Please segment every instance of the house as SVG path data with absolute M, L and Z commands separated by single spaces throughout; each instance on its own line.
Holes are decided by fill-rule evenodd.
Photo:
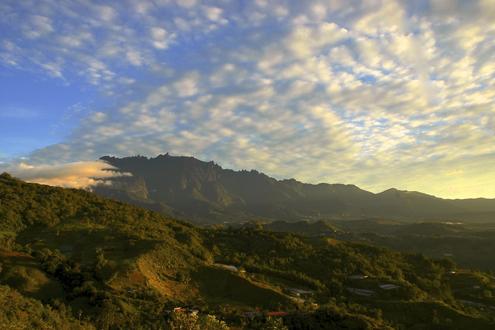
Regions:
M 302 296 L 306 296 L 313 295 L 314 293 L 314 291 L 310 290 L 306 290 L 294 288 L 290 288 L 288 289 L 291 295 L 298 297 Z
M 384 290 L 392 290 L 400 288 L 401 287 L 393 284 L 382 284 L 378 286 L 380 287 L 380 288 Z
M 214 266 L 222 268 L 226 270 L 232 271 L 233 272 L 237 272 L 239 271 L 237 267 L 236 266 L 223 264 L 218 263 L 214 263 Z
M 352 275 L 348 277 L 349 279 L 356 280 L 361 280 L 366 279 L 369 277 L 366 275 L 361 275 L 355 274 L 357 275 Z
M 371 290 L 355 288 L 347 288 L 348 291 L 355 294 L 362 296 L 366 296 L 367 297 L 371 296 L 375 294 L 375 292 Z

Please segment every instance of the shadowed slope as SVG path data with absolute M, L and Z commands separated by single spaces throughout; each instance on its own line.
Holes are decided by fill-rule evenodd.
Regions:
M 97 193 L 165 213 L 171 214 L 200 222 L 237 222 L 254 218 L 277 220 L 296 221 L 302 219 L 323 219 L 327 218 L 342 219 L 363 218 L 377 216 L 400 219 L 468 219 L 495 221 L 495 200 L 482 199 L 462 200 L 448 200 L 417 192 L 401 191 L 392 188 L 376 195 L 352 185 L 334 184 L 308 184 L 293 180 L 277 180 L 257 171 L 236 171 L 224 169 L 212 162 L 204 162 L 192 157 L 176 157 L 165 154 L 155 158 L 137 157 L 118 158 L 106 156 L 101 158 L 119 172 L 132 174 L 132 176 L 105 179 L 106 184 L 97 185 L 93 190 Z

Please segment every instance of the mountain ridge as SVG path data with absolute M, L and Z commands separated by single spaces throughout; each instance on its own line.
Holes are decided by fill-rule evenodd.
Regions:
M 237 222 L 257 218 L 272 220 L 287 220 L 339 218 L 346 219 L 374 217 L 389 217 L 401 219 L 482 220 L 490 220 L 495 214 L 495 199 L 445 199 L 414 191 L 405 191 L 392 188 L 379 193 L 375 193 L 364 190 L 353 184 L 333 184 L 327 183 L 309 184 L 293 179 L 276 179 L 256 170 L 238 170 L 224 169 L 213 161 L 207 162 L 192 157 L 172 156 L 167 153 L 153 158 L 138 156 L 120 158 L 107 156 L 99 158 L 114 168 L 110 170 L 120 173 L 130 173 L 133 177 L 102 179 L 102 183 L 93 187 L 94 191 L 105 196 L 133 203 L 177 216 L 192 219 L 198 222 Z

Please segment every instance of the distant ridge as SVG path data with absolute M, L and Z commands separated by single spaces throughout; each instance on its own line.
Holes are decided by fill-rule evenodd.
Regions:
M 402 191 L 392 188 L 377 194 L 361 189 L 354 185 L 319 183 L 321 184 L 306 184 L 293 179 L 277 180 L 255 170 L 248 171 L 244 170 L 238 171 L 223 168 L 215 163 L 202 161 L 193 157 L 175 156 L 166 154 L 151 158 L 139 156 L 121 158 L 105 156 L 100 159 L 115 167 L 115 171 L 133 175 L 101 180 L 106 184 L 95 185 L 92 190 L 102 195 L 180 217 L 187 218 L 197 222 L 240 222 L 256 218 L 260 219 L 294 221 L 304 219 L 315 220 L 332 218 L 337 219 L 356 219 L 372 217 L 384 217 L 396 219 L 460 220 L 495 221 L 495 200 L 483 199 L 449 200 L 417 192 Z

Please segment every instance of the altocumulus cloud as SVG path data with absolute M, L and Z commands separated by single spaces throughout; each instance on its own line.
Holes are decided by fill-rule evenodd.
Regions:
M 488 0 L 471 1 L 441 0 L 397 1 L 393 0 L 333 1 L 197 1 L 191 0 L 119 1 L 103 6 L 91 1 L 68 1 L 16 2 L 6 0 L 0 6 L 0 12 L 5 19 L 1 26 L 10 32 L 0 45 L 0 60 L 5 66 L 36 72 L 67 81 L 80 80 L 95 86 L 110 98 L 119 97 L 123 102 L 110 110 L 96 107 L 62 143 L 34 151 L 25 161 L 31 165 L 94 160 L 104 154 L 124 155 L 135 154 L 153 155 L 164 152 L 192 155 L 205 159 L 214 159 L 226 167 L 255 168 L 280 177 L 295 177 L 301 180 L 354 183 L 377 192 L 393 186 L 403 189 L 419 190 L 447 197 L 485 196 L 495 198 L 495 85 L 495 2 Z

